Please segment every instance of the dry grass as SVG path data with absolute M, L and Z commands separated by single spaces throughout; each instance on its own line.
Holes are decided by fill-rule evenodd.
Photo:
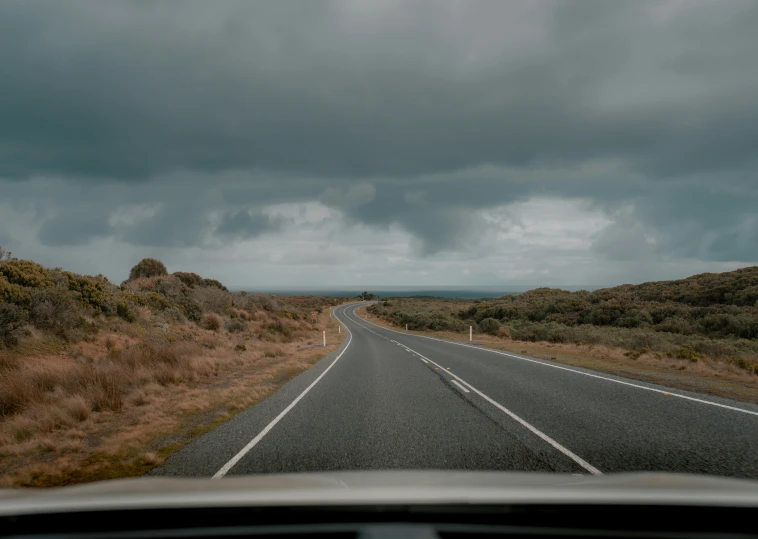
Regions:
M 506 333 L 497 336 L 476 334 L 474 344 L 517 354 L 521 354 L 569 365 L 588 368 L 603 372 L 691 391 L 702 392 L 733 399 L 758 403 L 758 376 L 747 372 L 736 364 L 701 357 L 694 361 L 687 359 L 669 358 L 662 354 L 646 351 L 638 351 L 631 354 L 628 350 L 608 346 L 560 343 L 513 341 Z M 468 341 L 468 335 L 452 332 L 410 331 L 411 334 L 424 335 L 455 341 Z M 370 322 L 395 330 L 400 328 L 376 316 L 368 316 Z M 361 317 L 366 318 L 365 306 L 356 311 Z
M 245 310 L 239 309 L 233 307 L 229 309 L 229 314 L 231 319 L 237 318 L 241 318 L 242 320 L 249 321 L 253 319 L 252 315 Z
M 202 317 L 200 324 L 204 329 L 214 331 L 218 331 L 222 326 L 222 319 L 218 314 L 214 313 L 207 313 Z
M 67 349 L 52 349 L 41 343 L 23 342 L 21 349 L 45 351 L 40 354 L 17 353 L 0 355 L 0 486 L 53 486 L 102 479 L 139 475 L 162 462 L 170 452 L 267 396 L 338 346 L 345 334 L 338 334 L 336 322 L 325 310 L 315 327 L 288 319 L 272 330 L 276 317 L 269 313 L 252 322 L 249 336 L 199 328 L 191 324 L 174 324 L 166 331 L 138 326 L 139 331 L 124 331 L 135 325 L 118 322 L 119 333 L 102 332 L 92 343 L 81 343 Z M 330 345 L 325 348 L 304 346 L 326 329 Z

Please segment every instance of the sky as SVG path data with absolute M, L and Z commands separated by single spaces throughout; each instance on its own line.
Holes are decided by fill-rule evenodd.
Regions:
M 758 4 L 753 0 L 571 1 L 317 0 L 134 2 L 0 0 L 0 181 L 0 245 L 20 257 L 86 274 L 102 274 L 119 283 L 144 256 L 162 259 L 170 271 L 193 271 L 232 286 L 250 287 L 600 285 L 678 278 L 708 271 L 726 271 L 758 263 Z

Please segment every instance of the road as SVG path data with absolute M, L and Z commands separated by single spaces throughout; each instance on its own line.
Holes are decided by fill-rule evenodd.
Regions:
M 454 343 L 385 329 L 357 316 L 355 303 L 334 310 L 349 334 L 339 349 L 285 385 L 280 391 L 172 455 L 153 475 L 214 476 L 245 474 L 370 469 L 431 469 L 532 471 L 601 474 L 626 471 L 670 471 L 758 478 L 758 406 L 660 386 L 512 354 L 500 353 L 464 343 Z

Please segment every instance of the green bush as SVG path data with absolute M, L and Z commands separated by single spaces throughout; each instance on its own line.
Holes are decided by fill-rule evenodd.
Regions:
M 134 311 L 130 305 L 127 301 L 122 299 L 116 303 L 116 312 L 118 316 L 128 322 L 134 322 L 136 319 L 136 315 Z
M 68 283 L 68 289 L 74 293 L 78 300 L 99 312 L 110 313 L 113 309 L 113 295 L 106 290 L 107 282 L 104 278 L 97 278 L 88 276 L 84 276 L 65 271 L 63 274 L 67 277 Z
M 174 302 L 183 313 L 189 321 L 199 322 L 202 316 L 203 310 L 202 306 L 195 300 L 187 296 L 181 296 L 174 299 Z
M 149 292 L 144 298 L 148 307 L 152 310 L 161 311 L 174 307 L 175 305 L 174 303 L 164 296 L 156 292 Z
M 227 313 L 232 301 L 232 294 L 214 287 L 208 287 L 202 286 L 190 290 L 190 296 L 198 302 L 202 306 L 204 311 L 212 311 L 222 315 Z
M 9 260 L 0 264 L 0 275 L 3 275 L 9 283 L 25 287 L 36 288 L 50 286 L 54 285 L 49 273 L 43 266 L 34 262 L 26 260 Z
M 494 335 L 500 330 L 501 326 L 498 320 L 491 318 L 485 318 L 479 322 L 479 329 L 481 332 Z
M 77 302 L 74 295 L 66 288 L 62 286 L 55 286 L 32 290 L 33 307 L 31 311 L 31 320 L 35 327 L 61 335 L 67 331 L 81 325 L 81 304 Z
M 226 292 L 228 292 L 228 289 L 220 282 L 218 280 L 206 278 L 202 280 L 202 286 L 210 287 L 214 287 Z
M 158 276 L 169 275 L 165 266 L 160 260 L 152 258 L 145 258 L 133 267 L 130 269 L 129 280 L 134 280 L 140 278 L 146 278 Z
M 176 307 L 171 307 L 163 311 L 163 315 L 165 319 L 175 322 L 182 323 L 186 322 L 186 318 L 184 312 L 180 308 Z
M 18 343 L 17 334 L 18 329 L 23 325 L 25 316 L 23 310 L 14 304 L 8 303 L 0 303 L 0 348 L 9 348 L 14 346 Z
M 9 303 L 17 305 L 22 308 L 29 308 L 31 305 L 31 297 L 29 292 L 20 285 L 9 283 L 3 275 L 0 275 L 0 303 Z
M 696 333 L 699 327 L 694 323 L 682 317 L 675 316 L 664 320 L 660 323 L 654 326 L 655 331 L 674 333 L 679 333 L 685 335 L 691 335 Z
M 190 272 L 174 272 L 172 275 L 176 277 L 184 284 L 189 287 L 192 287 L 202 285 L 203 279 L 200 275 Z
M 687 346 L 683 346 L 678 350 L 676 357 L 680 359 L 684 359 L 688 360 L 693 363 L 698 361 L 698 360 L 702 359 L 702 354 L 700 354 L 691 348 Z

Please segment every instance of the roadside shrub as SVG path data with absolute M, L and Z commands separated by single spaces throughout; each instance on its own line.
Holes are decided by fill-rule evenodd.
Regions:
M 500 324 L 497 319 L 491 318 L 485 318 L 479 322 L 479 329 L 481 332 L 493 335 L 497 333 L 500 328 Z
M 28 308 L 31 304 L 31 297 L 28 291 L 19 285 L 8 282 L 6 278 L 2 275 L 0 275 L 0 303 L 5 302 Z
M 506 328 L 502 327 L 496 332 L 496 336 L 506 339 L 510 339 L 511 337 L 510 331 Z
M 9 260 L 0 265 L 0 275 L 3 275 L 9 283 L 25 287 L 36 288 L 40 287 L 53 286 L 54 284 L 48 271 L 41 265 L 28 260 Z
M 197 286 L 202 284 L 203 278 L 199 275 L 195 273 L 191 272 L 174 272 L 172 275 L 176 277 L 184 284 L 189 287 Z
M 653 330 L 661 332 L 678 333 L 684 335 L 691 335 L 697 332 L 697 326 L 689 320 L 675 316 L 664 320 L 660 323 L 654 326 Z
M 228 292 L 228 289 L 220 282 L 218 280 L 206 278 L 202 280 L 202 286 L 210 287 L 214 287 L 226 292 Z
M 248 328 L 246 324 L 242 320 L 238 318 L 234 318 L 224 322 L 225 329 L 231 333 L 236 333 L 246 331 Z
M 65 331 L 81 324 L 81 307 L 69 290 L 60 286 L 37 289 L 32 290 L 33 307 L 31 311 L 31 320 L 35 327 L 60 335 Z
M 205 310 L 209 310 L 219 314 L 226 314 L 231 303 L 231 294 L 215 287 L 198 287 L 191 290 L 191 296 L 201 304 Z
M 633 309 L 626 312 L 616 321 L 616 325 L 620 327 L 634 328 L 641 327 L 646 327 L 651 325 L 653 320 L 649 312 L 643 309 Z
M 172 275 L 162 276 L 151 278 L 152 284 L 151 291 L 162 295 L 169 298 L 175 297 L 179 295 L 186 294 L 188 287 L 179 279 Z
M 689 361 L 694 363 L 701 359 L 702 359 L 702 355 L 697 352 L 689 347 L 685 346 L 680 348 L 676 356 L 679 359 L 685 359 Z
M 183 323 L 186 321 L 186 317 L 181 309 L 176 307 L 171 307 L 163 311 L 163 316 L 168 320 L 173 321 L 179 323 Z
M 121 294 L 121 299 L 127 301 L 132 304 L 136 306 L 147 306 L 147 301 L 144 296 L 145 295 L 130 292 L 126 292 Z
M 750 316 L 743 314 L 734 315 L 725 313 L 706 316 L 700 323 L 703 328 L 705 333 L 714 334 L 725 336 L 733 336 L 748 339 L 753 339 L 758 338 L 758 319 L 754 316 Z
M 18 345 L 17 332 L 24 322 L 24 313 L 17 305 L 8 303 L 0 303 L 0 348 L 9 348 Z
M 195 322 L 199 322 L 201 319 L 203 311 L 202 306 L 197 301 L 190 297 L 186 296 L 180 296 L 174 299 L 174 302 L 184 314 L 188 320 Z
M 276 298 L 268 294 L 251 294 L 246 297 L 246 301 L 244 304 L 244 309 L 251 313 L 254 313 L 261 310 L 269 312 L 277 311 L 281 309 L 281 305 Z
M 160 311 L 165 310 L 174 306 L 172 302 L 164 296 L 159 294 L 156 292 L 150 292 L 145 296 L 145 300 L 147 305 L 150 309 Z
M 111 296 L 106 290 L 106 281 L 94 277 L 78 275 L 67 271 L 62 273 L 67 277 L 67 283 L 68 289 L 74 293 L 78 300 L 98 311 L 107 313 L 113 310 Z
M 201 327 L 207 330 L 217 331 L 221 328 L 222 324 L 222 320 L 220 316 L 214 313 L 206 313 L 202 318 L 200 323 Z
M 229 309 L 229 316 L 232 318 L 240 318 L 246 321 L 252 320 L 251 314 L 244 310 L 238 309 L 233 307 Z
M 284 351 L 281 347 L 275 346 L 270 346 L 263 349 L 263 357 L 268 358 L 281 357 L 285 355 Z
M 128 322 L 134 322 L 136 319 L 136 314 L 127 301 L 123 300 L 117 302 L 116 308 L 116 312 L 118 316 Z
M 285 337 L 290 338 L 292 333 L 292 328 L 281 319 L 278 319 L 268 324 L 264 325 L 264 329 L 271 333 L 276 333 L 280 334 Z
M 160 260 L 152 258 L 145 258 L 133 267 L 130 270 L 129 280 L 134 280 L 143 277 L 152 277 L 164 275 L 169 275 L 165 266 Z

